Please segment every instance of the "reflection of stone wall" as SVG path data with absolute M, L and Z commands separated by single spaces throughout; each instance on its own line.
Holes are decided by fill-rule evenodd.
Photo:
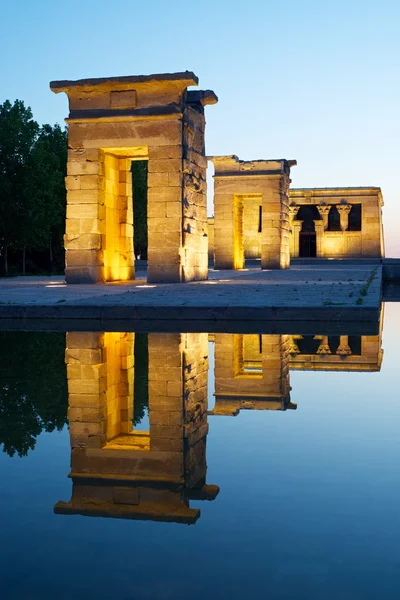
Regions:
M 296 407 L 290 403 L 289 358 L 288 354 L 289 342 L 288 336 L 278 335 L 247 335 L 215 334 L 215 394 L 216 398 L 215 407 L 210 414 L 228 414 L 235 415 L 242 409 L 256 409 L 283 410 Z
M 71 445 L 71 476 L 74 482 L 71 502 L 59 502 L 55 508 L 56 512 L 132 518 L 144 518 L 191 523 L 199 517 L 199 510 L 189 508 L 189 498 L 214 499 L 219 489 L 205 484 L 206 471 L 205 446 L 207 431 L 207 395 L 208 343 L 206 334 L 149 334 L 149 432 L 137 432 L 132 428 L 133 408 L 133 342 L 134 334 L 116 333 L 96 334 L 75 333 L 67 335 L 66 359 L 68 372 L 69 408 Z
M 312 336 L 317 343 L 315 353 L 311 354 L 301 353 L 301 341 L 305 337 L 300 335 L 295 335 L 289 336 L 290 342 L 290 369 L 303 370 L 350 371 L 380 371 L 383 356 L 381 332 L 376 336 L 339 336 L 339 345 L 333 345 L 333 336 Z M 356 347 L 351 341 L 356 338 L 360 338 Z
M 54 92 L 67 92 L 70 108 L 68 135 L 67 215 L 65 240 L 66 256 L 66 280 L 70 283 L 125 280 L 134 278 L 133 219 L 130 165 L 132 160 L 148 160 L 148 280 L 155 282 L 176 282 L 207 278 L 207 264 L 206 185 L 205 181 L 206 161 L 204 151 L 204 106 L 217 101 L 213 92 L 187 91 L 187 87 L 199 83 L 192 72 L 174 74 L 55 82 L 50 85 Z

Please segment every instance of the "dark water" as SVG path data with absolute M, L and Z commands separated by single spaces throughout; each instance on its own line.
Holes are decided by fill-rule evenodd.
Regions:
M 383 336 L 350 336 L 341 355 L 336 353 L 347 340 L 341 338 L 288 338 L 284 336 L 220 336 L 149 334 L 147 355 L 146 339 L 135 343 L 135 361 L 142 373 L 134 373 L 132 362 L 120 360 L 133 338 L 113 336 L 85 338 L 72 334 L 0 333 L 0 478 L 0 600 L 96 598 L 125 600 L 229 598 L 348 599 L 398 598 L 400 594 L 400 422 L 398 341 L 400 306 L 388 303 L 385 308 Z M 71 429 L 67 425 L 68 401 L 72 407 L 98 395 L 97 405 L 82 424 L 82 413 L 70 411 Z M 150 428 L 150 446 L 137 448 L 138 433 Z M 96 363 L 103 382 L 94 390 L 92 368 L 78 370 Z M 140 399 L 140 409 L 128 402 L 134 391 Z M 74 494 L 71 477 L 71 444 L 74 457 Z M 68 380 L 64 363 L 65 345 L 69 367 Z M 112 434 L 114 425 L 128 430 Z M 203 376 L 209 358 L 208 380 Z

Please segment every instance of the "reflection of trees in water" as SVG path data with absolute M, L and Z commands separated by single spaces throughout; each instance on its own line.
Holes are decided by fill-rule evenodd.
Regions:
M 144 417 L 149 404 L 148 391 L 148 366 L 149 362 L 148 353 L 148 333 L 136 333 L 135 336 L 134 355 L 135 363 L 134 390 L 134 405 L 133 426 L 138 425 Z
M 29 450 L 34 450 L 37 436 L 43 431 L 49 432 L 62 429 L 67 421 L 68 398 L 66 370 L 64 361 L 65 347 L 65 333 L 9 332 L 0 332 L 0 442 L 3 446 L 3 451 L 12 456 L 16 453 L 20 456 L 26 456 Z

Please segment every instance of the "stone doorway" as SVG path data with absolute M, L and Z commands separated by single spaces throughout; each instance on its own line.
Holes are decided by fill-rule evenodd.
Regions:
M 315 221 L 320 219 L 320 217 L 316 207 L 312 206 L 302 205 L 298 211 L 297 218 L 302 224 L 301 230 L 299 234 L 299 257 L 308 258 L 312 258 L 317 256 L 317 243 L 316 236 Z
M 89 283 L 135 280 L 135 269 L 131 167 L 132 161 L 148 161 L 147 225 L 148 237 L 148 282 L 154 283 L 187 281 L 208 279 L 206 185 L 206 164 L 204 141 L 205 126 L 204 107 L 218 101 L 213 91 L 187 90 L 188 86 L 198 85 L 198 79 L 192 72 L 180 73 L 51 82 L 51 89 L 56 93 L 65 92 L 69 98 L 68 140 L 67 211 L 65 243 L 67 283 Z
M 306 258 L 312 258 L 316 257 L 316 232 L 301 232 L 299 242 L 299 256 Z

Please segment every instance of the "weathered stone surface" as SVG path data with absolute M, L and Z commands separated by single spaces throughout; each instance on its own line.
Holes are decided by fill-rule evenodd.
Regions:
M 187 226 L 184 220 L 186 208 L 194 203 L 199 209 L 198 213 L 189 208 L 191 218 L 206 221 L 206 162 L 204 150 L 204 106 L 217 101 L 216 95 L 209 91 L 186 94 L 187 87 L 198 82 L 192 72 L 134 77 L 51 82 L 53 92 L 66 92 L 69 98 L 70 110 L 68 143 L 69 147 L 67 186 L 67 236 L 65 240 L 68 282 L 122 281 L 134 278 L 133 218 L 130 162 L 133 158 L 148 160 L 148 249 L 150 280 L 154 282 L 176 282 L 207 278 L 206 227 Z M 69 260 L 69 254 L 77 250 L 92 251 L 86 264 L 84 254 Z M 172 231 L 180 233 L 174 240 L 153 235 Z M 102 255 L 93 253 L 96 250 L 104 251 Z M 182 236 L 184 229 L 190 235 Z M 156 251 L 167 248 L 169 252 Z
M 289 239 L 288 192 L 290 180 L 290 168 L 296 161 L 255 161 L 247 162 L 241 161 L 235 156 L 209 157 L 215 166 L 214 207 L 214 263 L 216 269 L 240 269 L 244 267 L 245 253 L 245 242 L 252 245 L 252 253 L 261 253 L 261 265 L 263 269 L 274 269 L 287 268 L 290 263 Z M 249 240 L 248 228 L 256 232 Z M 245 210 L 245 206 L 251 206 L 255 204 L 255 210 Z

